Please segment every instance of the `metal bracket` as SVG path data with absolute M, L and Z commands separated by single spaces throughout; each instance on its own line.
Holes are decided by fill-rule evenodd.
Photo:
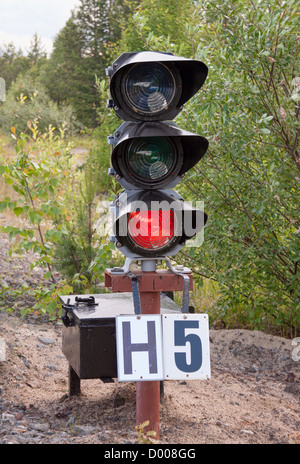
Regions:
M 70 299 L 68 299 L 67 304 L 63 304 L 62 307 L 63 310 L 64 308 L 64 313 L 61 318 L 65 326 L 68 327 L 75 325 L 73 318 L 69 318 L 68 315 L 69 312 L 72 313 L 72 309 L 73 311 L 75 305 L 70 304 Z
M 64 309 L 64 313 L 61 318 L 63 322 L 66 327 L 73 326 L 75 323 L 73 319 L 68 316 L 69 312 L 71 315 L 73 311 L 73 309 L 78 309 L 80 304 L 91 307 L 92 306 L 96 306 L 99 304 L 95 302 L 95 300 L 94 296 L 84 297 L 76 296 L 75 299 L 75 304 L 70 304 L 70 297 L 67 301 L 67 303 L 62 305 L 62 309 Z
M 139 290 L 138 281 L 138 277 L 134 274 L 132 272 L 128 272 L 127 274 L 131 280 L 133 295 L 134 310 L 135 314 L 141 314 L 141 307 Z
M 90 296 L 86 297 L 76 296 L 75 299 L 75 303 L 76 301 L 75 307 L 78 307 L 80 303 L 81 304 L 84 304 L 88 306 L 98 306 L 98 303 L 95 302 L 95 300 L 94 296 Z
M 190 269 L 183 266 L 181 265 L 175 267 L 177 267 L 176 271 L 173 267 L 171 262 L 169 258 L 165 258 L 166 263 L 169 269 L 175 274 L 182 276 L 183 280 L 183 295 L 181 311 L 183 313 L 189 313 L 189 296 L 190 278 L 188 274 L 192 272 L 191 271 Z
M 190 278 L 188 274 L 190 274 L 191 270 L 181 265 L 179 265 L 174 268 L 169 258 L 165 257 L 159 257 L 155 258 L 151 258 L 151 261 L 155 260 L 157 262 L 165 261 L 166 265 L 173 274 L 180 275 L 183 279 L 183 295 L 181 311 L 183 313 L 189 313 L 189 296 Z M 136 314 L 140 314 L 141 312 L 138 283 L 137 277 L 131 272 L 130 267 L 133 262 L 138 261 L 149 261 L 149 258 L 140 258 L 142 257 L 128 258 L 127 256 L 123 267 L 116 267 L 109 270 L 113 274 L 126 274 L 130 277 L 132 284 L 134 305 L 134 309 Z

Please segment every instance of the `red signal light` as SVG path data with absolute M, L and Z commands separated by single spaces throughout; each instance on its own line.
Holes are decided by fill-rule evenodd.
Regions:
M 172 210 L 165 210 L 153 211 L 141 211 L 131 212 L 128 216 L 128 233 L 131 238 L 139 247 L 147 249 L 158 249 L 167 245 L 174 237 L 175 222 L 174 213 Z

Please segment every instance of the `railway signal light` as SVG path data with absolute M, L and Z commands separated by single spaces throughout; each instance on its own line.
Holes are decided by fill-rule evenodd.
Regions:
M 119 182 L 125 189 L 143 189 L 173 188 L 179 182 L 186 172 L 192 168 L 204 155 L 208 146 L 207 140 L 203 137 L 181 129 L 172 122 L 151 122 L 144 123 L 124 122 L 110 139 L 114 146 L 111 158 L 112 166 Z
M 208 148 L 208 142 L 204 137 L 181 129 L 172 121 L 181 110 L 183 106 L 202 86 L 207 76 L 207 66 L 202 62 L 157 52 L 140 52 L 136 53 L 124 53 L 106 70 L 110 80 L 110 97 L 107 105 L 114 110 L 117 116 L 125 121 L 108 140 L 112 145 L 110 174 L 114 176 L 124 189 L 117 199 L 114 205 L 115 220 L 114 225 L 114 238 L 119 249 L 129 258 L 138 257 L 157 258 L 176 254 L 185 243 L 203 228 L 207 218 L 203 212 L 189 205 L 173 189 L 187 172 L 201 160 Z
M 156 121 L 173 120 L 181 110 L 183 105 L 201 88 L 207 76 L 208 70 L 205 64 L 199 61 L 175 56 L 171 54 L 146 51 L 135 53 L 123 53 L 119 57 L 107 71 L 110 77 L 110 91 L 111 97 L 109 104 L 120 118 L 126 121 Z

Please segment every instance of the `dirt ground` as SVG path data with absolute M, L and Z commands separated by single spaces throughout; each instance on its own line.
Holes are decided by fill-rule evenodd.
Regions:
M 285 339 L 260 332 L 236 329 L 238 330 L 210 330 L 211 380 L 165 381 L 160 413 L 160 443 L 175 444 L 247 444 L 299 443 L 300 439 L 300 361 L 293 360 L 291 340 Z M 0 337 L 4 337 L 6 344 L 6 362 L 0 362 L 0 398 L 14 405 L 21 405 L 25 415 L 30 414 L 31 419 L 62 430 L 71 422 L 84 426 L 91 426 L 91 433 L 80 436 L 73 434 L 72 443 L 132 443 L 136 440 L 135 423 L 135 383 L 122 383 L 104 384 L 99 380 L 81 380 L 81 397 L 68 398 L 68 363 L 61 350 L 61 325 L 49 323 L 30 323 L 2 312 L 0 316 Z

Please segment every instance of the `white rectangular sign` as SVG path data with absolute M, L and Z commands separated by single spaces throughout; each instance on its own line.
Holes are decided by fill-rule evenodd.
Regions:
M 116 323 L 117 356 L 118 378 L 119 381 L 154 381 L 163 379 L 162 333 L 161 315 L 131 315 L 129 316 L 116 316 Z
M 168 314 L 162 316 L 163 324 L 163 347 L 164 379 L 210 379 L 210 373 L 209 331 L 208 319 L 208 315 L 204 314 Z
M 119 381 L 128 381 L 190 379 L 210 379 L 210 371 L 209 332 L 208 316 L 204 314 L 182 314 L 150 315 L 116 316 L 117 364 Z

